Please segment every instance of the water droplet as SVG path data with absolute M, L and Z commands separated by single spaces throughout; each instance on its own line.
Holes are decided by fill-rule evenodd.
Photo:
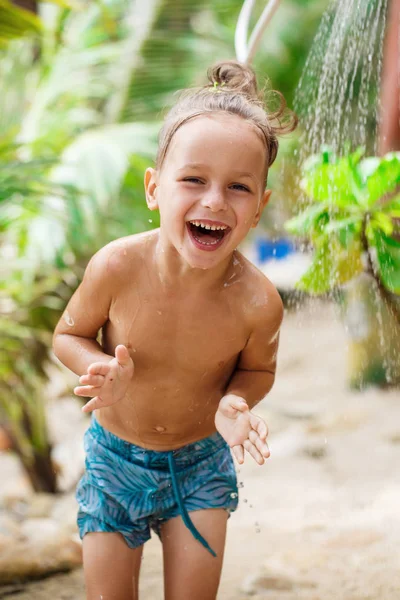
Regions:
M 234 492 L 233 491 L 230 495 L 230 497 L 234 499 L 238 497 L 238 494 Z
M 149 223 L 153 223 L 153 220 L 149 218 L 148 221 Z
M 67 311 L 65 311 L 64 316 L 64 320 L 68 326 L 74 326 L 74 320 Z

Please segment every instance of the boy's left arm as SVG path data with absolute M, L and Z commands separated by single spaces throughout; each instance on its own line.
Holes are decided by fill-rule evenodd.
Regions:
M 280 326 L 283 318 L 283 305 L 278 293 L 274 289 L 274 293 L 270 294 L 266 303 L 255 311 L 253 317 L 252 331 L 245 347 L 242 351 L 237 365 L 218 407 L 215 417 L 215 422 L 217 429 L 231 447 L 238 462 L 242 463 L 244 459 L 244 450 L 248 451 L 259 464 L 263 464 L 269 453 L 266 441 L 268 430 L 264 421 L 250 410 L 269 392 L 273 385 L 275 377 Z

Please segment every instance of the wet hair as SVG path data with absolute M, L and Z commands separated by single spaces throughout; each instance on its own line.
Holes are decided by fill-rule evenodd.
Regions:
M 273 90 L 259 90 L 255 73 L 252 68 L 247 65 L 232 60 L 218 63 L 208 70 L 208 84 L 199 88 L 190 88 L 180 93 L 177 103 L 170 109 L 165 118 L 164 123 L 159 135 L 159 144 L 156 162 L 156 168 L 161 169 L 173 136 L 179 128 L 193 118 L 209 113 L 223 112 L 239 116 L 254 125 L 266 147 L 266 174 L 276 158 L 279 146 L 277 136 L 294 131 L 297 125 L 297 116 L 286 107 L 286 101 L 281 93 Z M 270 112 L 266 105 L 271 99 L 278 100 L 278 107 Z

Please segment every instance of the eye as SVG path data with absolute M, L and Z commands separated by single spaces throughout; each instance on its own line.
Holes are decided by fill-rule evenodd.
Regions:
M 248 187 L 242 184 L 233 184 L 231 187 L 240 191 L 244 191 L 248 192 L 251 190 Z
M 203 182 L 199 179 L 195 177 L 186 177 L 188 178 L 184 178 L 183 181 L 188 182 L 198 183 L 202 183 Z

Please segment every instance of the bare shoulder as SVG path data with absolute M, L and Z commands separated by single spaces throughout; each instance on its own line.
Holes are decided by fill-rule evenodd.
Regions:
M 279 328 L 283 318 L 284 310 L 283 303 L 278 291 L 272 282 L 252 263 L 241 254 L 237 252 L 237 258 L 240 262 L 242 267 L 242 280 L 245 285 L 242 287 L 244 296 L 243 300 L 246 304 L 246 311 L 252 324 L 256 323 L 258 327 L 266 327 L 274 329 Z
M 56 327 L 55 334 L 61 334 L 66 333 L 91 338 L 95 338 L 99 330 L 109 319 L 110 308 L 114 299 L 124 288 L 123 286 L 130 285 L 141 263 L 149 243 L 154 243 L 155 236 L 150 234 L 139 234 L 118 239 L 101 248 L 89 261 L 82 282 L 70 300 L 63 316 Z
M 151 231 L 124 237 L 115 240 L 102 247 L 90 260 L 87 267 L 85 277 L 100 278 L 105 282 L 114 284 L 121 282 L 126 281 L 128 276 L 131 276 L 135 270 L 142 261 L 145 251 L 155 238 L 155 232 Z

